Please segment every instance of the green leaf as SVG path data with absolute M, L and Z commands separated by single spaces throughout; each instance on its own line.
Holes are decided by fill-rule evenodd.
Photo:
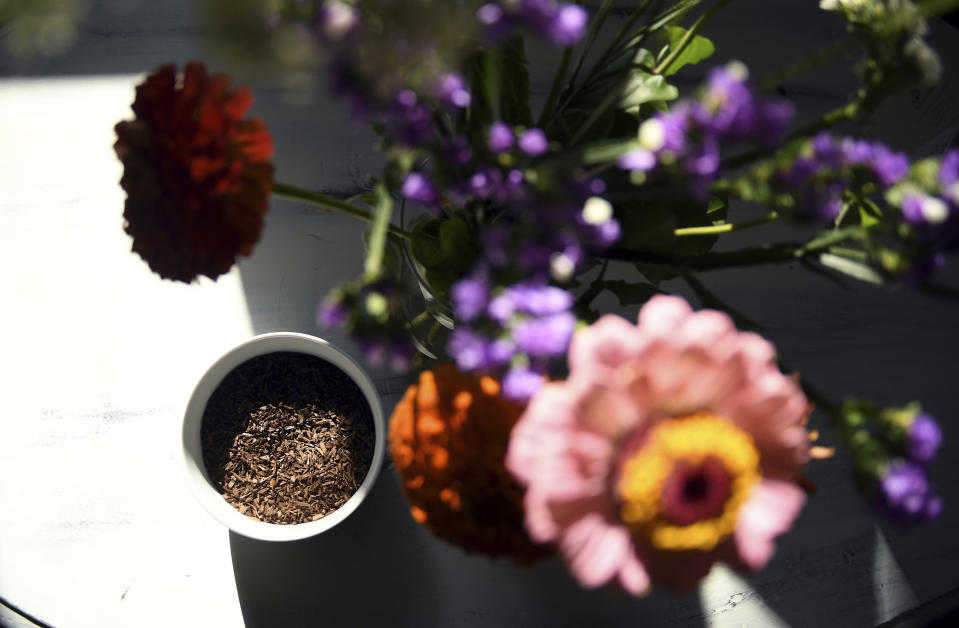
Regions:
M 469 225 L 463 217 L 455 215 L 449 218 L 434 218 L 415 225 L 411 231 L 411 250 L 414 258 L 423 268 L 423 275 L 435 295 L 442 300 L 448 300 L 448 292 L 451 285 L 465 274 L 472 266 L 478 253 L 478 248 Z
M 439 231 L 440 242 L 446 268 L 453 271 L 465 271 L 469 269 L 478 253 L 478 249 L 470 227 L 464 218 L 458 214 L 450 218 L 442 220 Z
M 645 103 L 672 100 L 680 96 L 677 88 L 667 82 L 664 76 L 651 74 L 642 70 L 632 70 L 628 83 L 623 90 L 623 94 L 619 104 L 621 108 L 629 111 L 634 109 L 638 110 L 639 106 Z
M 440 238 L 440 226 L 442 221 L 438 219 L 432 219 L 415 225 L 411 231 L 411 249 L 414 259 L 427 268 L 432 268 L 442 266 L 444 259 L 444 253 Z
M 857 205 L 860 223 L 864 227 L 870 227 L 880 222 L 882 216 L 882 212 L 878 206 L 872 201 L 868 199 L 863 199 L 862 202 Z
M 663 76 L 670 76 L 674 74 L 685 65 L 693 65 L 711 56 L 715 51 L 715 45 L 707 38 L 696 34 L 675 60 L 663 72 Z M 687 33 L 686 29 L 676 26 L 668 26 L 664 28 L 669 41 L 669 49 L 673 50 Z
M 443 301 L 449 301 L 449 290 L 453 283 L 455 283 L 462 276 L 458 273 L 435 269 L 426 269 L 424 277 L 433 293 L 437 298 Z
M 618 299 L 621 306 L 626 306 L 642 304 L 649 300 L 653 296 L 662 292 L 656 287 L 650 284 L 644 283 L 635 283 L 622 280 L 609 280 L 607 281 L 602 281 L 600 285 L 605 289 L 610 290 Z
M 659 102 L 676 99 L 679 95 L 678 89 L 668 83 L 663 75 L 651 73 L 640 67 L 634 67 L 629 70 L 628 79 L 622 92 L 622 97 L 619 104 L 620 108 L 629 111 L 638 110 L 639 106 L 645 103 Z M 655 63 L 654 55 L 648 50 L 640 48 L 633 61 L 634 66 L 652 67 Z
M 829 253 L 822 253 L 818 258 L 819 263 L 826 267 L 842 273 L 859 280 L 879 285 L 883 284 L 882 276 L 873 268 L 860 262 Z

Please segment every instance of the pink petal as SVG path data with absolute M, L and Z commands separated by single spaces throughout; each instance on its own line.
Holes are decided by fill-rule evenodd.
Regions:
M 619 585 L 628 593 L 638 596 L 648 594 L 650 586 L 650 578 L 643 564 L 635 554 L 635 549 L 631 548 L 627 557 L 621 565 L 617 575 Z
M 751 378 L 759 375 L 759 372 L 772 362 L 775 357 L 775 349 L 771 343 L 767 341 L 757 334 L 750 332 L 743 332 L 739 334 L 738 343 L 738 350 L 743 356 L 747 369 L 748 376 Z
M 612 441 L 617 441 L 643 423 L 648 408 L 646 400 L 636 398 L 637 393 L 642 395 L 642 391 L 628 390 L 617 388 L 598 387 L 592 394 L 582 401 L 578 419 L 583 428 Z
M 595 588 L 608 582 L 614 577 L 631 554 L 631 543 L 629 531 L 623 525 L 615 525 L 608 521 L 598 513 L 589 513 L 562 531 L 559 543 L 560 551 L 569 565 L 571 573 L 584 587 Z
M 558 536 L 560 529 L 548 505 L 545 497 L 539 493 L 536 487 L 532 487 L 526 491 L 524 498 L 525 522 L 527 531 L 531 539 L 537 543 L 553 542 Z
M 804 491 L 795 483 L 767 478 L 763 480 L 753 490 L 740 512 L 737 528 L 734 535 L 737 550 L 740 558 L 747 567 L 754 570 L 764 567 L 775 551 L 775 538 L 788 530 L 805 502 L 806 497 Z
M 720 412 L 750 434 L 761 454 L 764 471 L 769 475 L 774 468 L 776 477 L 793 477 L 799 467 L 808 458 L 808 442 L 802 422 L 807 413 L 808 403 L 797 383 L 780 373 L 777 369 L 770 367 L 760 377 L 728 399 L 718 408 Z
M 692 315 L 693 311 L 686 301 L 680 297 L 661 295 L 654 295 L 642 308 L 639 313 L 639 326 L 643 334 L 650 336 L 671 336 L 682 323 L 686 317 Z
M 676 340 L 680 343 L 708 348 L 712 347 L 729 337 L 735 338 L 736 329 L 731 319 L 724 313 L 713 310 L 703 310 L 685 318 L 679 328 Z
M 636 327 L 621 317 L 613 315 L 605 315 L 588 327 L 574 333 L 568 353 L 570 370 L 584 374 L 588 377 L 601 380 L 622 364 L 635 358 L 639 346 Z
M 537 464 L 544 459 L 565 454 L 575 431 L 575 416 L 573 408 L 574 402 L 568 390 L 558 384 L 547 384 L 536 393 L 512 431 L 505 461 L 506 466 L 522 483 L 527 484 L 534 478 Z
M 708 350 L 694 346 L 677 354 L 665 350 L 649 355 L 647 375 L 652 395 L 658 408 L 668 414 L 680 416 L 717 407 L 728 397 L 742 386 L 745 377 L 738 360 L 726 363 L 714 361 Z

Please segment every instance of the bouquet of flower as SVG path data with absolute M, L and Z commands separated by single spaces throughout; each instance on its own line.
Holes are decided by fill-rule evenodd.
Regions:
M 878 511 L 906 524 L 935 518 L 942 506 L 925 475 L 941 441 L 940 427 L 917 403 L 886 409 L 862 398 L 833 403 L 789 370 L 770 342 L 754 333 L 749 319 L 726 307 L 693 276 L 700 270 L 795 260 L 818 273 L 921 287 L 959 243 L 959 151 L 916 162 L 880 143 L 838 133 L 843 123 L 864 119 L 893 90 L 938 78 L 938 59 L 923 41 L 926 16 L 949 3 L 900 0 L 822 0 L 820 6 L 848 24 L 849 37 L 814 61 L 860 49 L 858 85 L 849 103 L 802 126 L 793 123 L 794 105 L 751 82 L 747 65 L 737 62 L 711 68 L 703 85 L 681 93 L 673 78 L 689 66 L 708 64 L 714 49 L 706 27 L 729 0 L 638 0 L 618 15 L 608 0 L 591 8 L 557 0 L 280 0 L 246 3 L 231 18 L 247 50 L 272 52 L 295 71 L 321 71 L 355 117 L 376 130 L 386 165 L 356 198 L 335 198 L 273 179 L 271 138 L 263 122 L 245 117 L 252 94 L 196 63 L 158 68 L 137 89 L 133 120 L 117 124 L 116 152 L 124 164 L 125 223 L 135 251 L 163 278 L 189 282 L 200 274 L 214 279 L 255 248 L 271 194 L 368 220 L 366 264 L 355 281 L 337 288 L 318 308 L 321 325 L 346 325 L 369 361 L 420 372 L 389 420 L 390 449 L 414 518 L 441 538 L 468 550 L 527 562 L 557 550 L 582 586 L 615 585 L 637 595 L 656 585 L 687 591 L 719 560 L 743 571 L 765 566 L 807 498 L 803 464 L 833 454 L 806 425 L 814 405 L 824 413 L 854 464 L 859 487 Z M 711 250 L 720 235 L 773 222 L 794 226 L 798 239 L 731 251 Z M 555 48 L 554 78 L 544 100 L 533 107 L 525 46 L 532 40 Z M 594 300 L 608 290 L 624 305 L 642 305 L 637 322 L 593 310 Z M 665 294 L 662 281 L 682 277 L 711 309 L 695 311 L 680 297 Z M 634 281 L 607 279 L 609 264 L 630 265 Z

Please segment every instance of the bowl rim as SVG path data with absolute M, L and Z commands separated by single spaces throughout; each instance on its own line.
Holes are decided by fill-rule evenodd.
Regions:
M 245 537 L 267 541 L 293 541 L 315 536 L 336 526 L 356 510 L 372 489 L 381 469 L 385 450 L 385 424 L 380 397 L 369 375 L 354 359 L 324 339 L 304 333 L 280 331 L 256 335 L 235 346 L 211 364 L 197 382 L 184 409 L 181 437 L 183 461 L 188 483 L 194 496 L 206 511 L 230 530 Z M 258 355 L 286 351 L 310 354 L 336 366 L 355 382 L 369 405 L 375 432 L 374 450 L 370 467 L 364 480 L 353 495 L 335 511 L 318 520 L 296 524 L 277 524 L 258 521 L 243 514 L 224 499 L 212 485 L 203 462 L 200 432 L 202 417 L 210 396 L 226 375 L 239 365 Z

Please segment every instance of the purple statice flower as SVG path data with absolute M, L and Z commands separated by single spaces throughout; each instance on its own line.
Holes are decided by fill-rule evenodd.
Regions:
M 437 189 L 425 175 L 419 172 L 411 172 L 407 174 L 402 185 L 401 191 L 404 197 L 408 199 L 422 204 L 428 207 L 435 207 L 439 200 L 439 195 Z
M 896 460 L 887 464 L 878 482 L 880 506 L 892 519 L 905 523 L 934 519 L 941 510 L 941 499 L 933 494 L 924 470 L 919 466 L 910 462 Z
M 948 205 L 939 198 L 919 193 L 913 193 L 904 195 L 901 206 L 901 210 L 905 221 L 915 226 L 940 225 L 950 217 L 950 211 Z
M 415 92 L 409 89 L 403 89 L 396 96 L 392 104 L 385 113 L 385 124 L 388 135 L 402 143 L 411 146 L 420 146 L 430 141 L 434 136 L 432 124 L 433 110 L 428 105 L 418 102 L 418 98 Z
M 544 375 L 526 367 L 514 367 L 503 376 L 501 389 L 503 396 L 514 401 L 523 402 L 529 400 L 544 383 Z
M 521 151 L 527 155 L 534 157 L 544 154 L 548 149 L 549 145 L 545 133 L 540 129 L 536 128 L 532 128 L 525 131 L 520 137 L 518 141 L 518 146 Z
M 657 164 L 656 155 L 650 150 L 643 148 L 637 148 L 629 151 L 620 156 L 617 160 L 617 166 L 625 170 L 648 172 L 654 168 Z
M 930 463 L 935 457 L 942 440 L 941 430 L 935 419 L 927 413 L 918 413 L 907 429 L 906 436 L 906 450 L 911 461 L 924 465 Z
M 491 152 L 495 154 L 499 154 L 507 151 L 512 148 L 514 141 L 514 135 L 511 127 L 503 122 L 494 122 L 490 127 L 487 136 L 487 144 Z
M 556 19 L 558 12 L 558 7 L 555 0 L 519 0 L 519 4 L 518 8 L 520 17 L 527 26 L 541 33 L 548 34 Z
M 588 23 L 588 13 L 581 6 L 569 3 L 560 7 L 548 28 L 548 34 L 554 43 L 562 47 L 569 47 L 577 44 L 585 34 Z
M 892 151 L 883 144 L 877 143 L 873 145 L 872 158 L 869 165 L 878 182 L 885 187 L 891 187 L 907 175 L 910 166 L 908 158 L 904 153 Z
M 389 354 L 386 342 L 382 338 L 375 336 L 361 337 L 356 338 L 359 349 L 365 360 L 375 366 L 382 364 L 387 358 Z
M 317 324 L 327 328 L 339 326 L 346 322 L 349 314 L 349 309 L 346 304 L 341 301 L 326 300 L 320 305 L 317 315 Z
M 872 144 L 866 140 L 849 137 L 841 139 L 839 146 L 842 161 L 849 165 L 870 165 L 874 154 L 874 149 Z
M 659 113 L 653 118 L 661 125 L 660 132 L 662 138 L 659 146 L 647 146 L 658 153 L 667 152 L 674 154 L 680 154 L 686 150 L 687 142 L 687 135 L 690 130 L 693 120 L 699 112 L 705 111 L 700 103 L 680 103 L 669 112 Z
M 445 153 L 450 162 L 457 166 L 466 166 L 472 159 L 472 150 L 468 138 L 462 135 L 456 135 L 449 140 L 445 147 Z
M 479 22 L 487 26 L 496 26 L 502 23 L 505 19 L 505 15 L 502 7 L 494 2 L 484 4 L 478 8 L 476 15 Z
M 326 41 L 335 42 L 343 40 L 355 31 L 359 21 L 358 11 L 351 4 L 334 0 L 323 2 L 318 15 L 318 22 L 320 34 Z
M 514 168 L 507 172 L 502 184 L 501 191 L 502 200 L 519 199 L 525 195 L 525 177 L 522 171 Z
M 334 57 L 331 62 L 328 71 L 329 82 L 331 91 L 340 99 L 346 101 L 352 120 L 367 123 L 371 115 L 372 107 L 369 95 L 360 87 L 362 83 L 355 78 L 351 69 L 344 58 Z
M 941 251 L 929 254 L 923 255 L 912 260 L 908 269 L 904 271 L 901 277 L 908 284 L 917 285 L 922 283 L 930 278 L 943 268 L 946 262 L 945 256 Z
M 813 157 L 812 162 L 826 167 L 837 168 L 841 165 L 842 155 L 839 149 L 839 145 L 829 133 L 821 132 L 814 137 L 812 141 Z
M 714 135 L 710 134 L 705 136 L 701 142 L 697 145 L 692 147 L 683 161 L 683 169 L 688 173 L 695 177 L 710 178 L 714 176 L 718 171 L 720 160 L 720 148 L 718 138 Z
M 465 372 L 487 368 L 488 364 L 487 357 L 488 339 L 465 326 L 457 326 L 451 333 L 447 346 L 447 351 L 456 360 L 458 368 Z
M 536 318 L 529 318 L 511 327 L 512 337 L 518 350 L 536 358 L 544 358 L 557 357 L 565 353 L 576 325 L 576 316 L 570 312 L 562 312 Z
M 489 301 L 489 288 L 486 282 L 478 278 L 468 277 L 454 283 L 450 292 L 457 321 L 470 322 L 477 318 L 485 309 Z
M 800 157 L 793 162 L 786 171 L 781 174 L 781 179 L 786 186 L 794 188 L 799 188 L 820 169 L 820 165 L 816 159 L 807 157 Z
M 795 108 L 792 103 L 784 100 L 757 102 L 756 107 L 754 126 L 748 132 L 751 138 L 761 144 L 771 148 L 777 146 L 785 136 L 787 129 L 795 114 Z
M 509 245 L 511 237 L 511 231 L 506 225 L 494 225 L 485 227 L 481 232 L 480 237 L 486 263 L 492 268 L 496 268 L 500 269 L 509 265 L 510 261 Z
M 516 352 L 516 348 L 513 342 L 506 338 L 500 338 L 492 341 L 487 345 L 487 360 L 490 367 L 495 368 L 506 364 L 512 359 Z
M 940 194 L 955 206 L 959 206 L 959 149 L 951 149 L 941 159 L 940 163 L 939 178 Z
M 503 290 L 497 298 L 503 303 L 509 303 L 508 308 L 501 306 L 503 312 L 509 311 L 504 317 L 497 320 L 504 320 L 515 312 L 537 316 L 544 316 L 563 312 L 572 307 L 574 301 L 572 295 L 564 289 L 547 284 L 541 284 L 522 283 L 510 286 Z
M 554 247 L 550 243 L 532 239 L 527 239 L 519 244 L 515 257 L 516 266 L 522 270 L 534 274 L 537 272 L 547 273 L 551 257 L 554 251 Z
M 703 103 L 711 115 L 707 123 L 710 131 L 724 136 L 745 137 L 751 133 L 756 122 L 757 115 L 755 98 L 746 81 L 748 74 L 743 64 L 734 62 L 709 71 Z
M 471 102 L 471 95 L 467 89 L 465 81 L 459 74 L 453 73 L 447 73 L 440 78 L 436 91 L 437 98 L 447 106 L 453 108 L 465 108 L 469 106 Z
M 835 220 L 839 215 L 843 207 L 842 194 L 845 188 L 844 182 L 837 180 L 832 180 L 820 185 L 816 185 L 807 196 L 806 208 L 813 217 L 828 221 Z
M 495 168 L 485 165 L 480 167 L 476 173 L 469 179 L 468 184 L 469 191 L 478 198 L 485 200 L 491 199 L 497 196 L 503 183 L 503 175 L 501 171 Z
M 483 26 L 484 34 L 487 39 L 495 41 L 500 40 L 506 36 L 510 29 L 510 21 L 507 17 L 503 9 L 498 3 L 490 2 L 479 7 L 476 13 L 477 20 Z

